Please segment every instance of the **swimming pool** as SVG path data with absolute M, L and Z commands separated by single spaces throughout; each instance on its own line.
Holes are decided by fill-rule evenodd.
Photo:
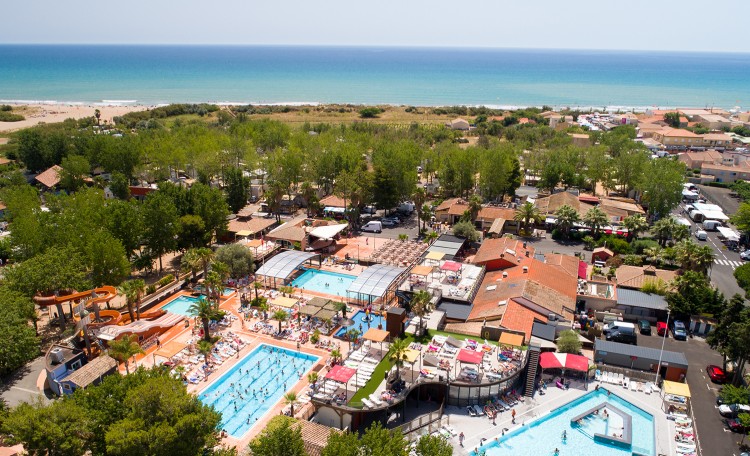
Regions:
M 323 270 L 307 269 L 304 273 L 299 276 L 292 282 L 292 286 L 306 290 L 310 290 L 337 296 L 346 297 L 346 292 L 350 285 L 357 278 L 355 276 L 331 272 Z
M 161 309 L 189 317 L 194 316 L 194 313 L 190 312 L 190 307 L 199 301 L 200 297 L 187 296 L 183 295 L 176 298 L 165 305 Z
M 374 313 L 371 314 L 372 321 L 368 322 L 364 321 L 367 315 L 365 311 L 358 310 L 356 313 L 350 316 L 354 323 L 348 327 L 342 327 L 335 333 L 335 337 L 343 337 L 348 329 L 354 329 L 361 330 L 361 334 L 365 332 L 371 327 L 377 328 L 379 324 L 382 324 L 384 329 L 386 323 L 383 317 Z
M 276 404 L 279 400 L 300 378 L 305 376 L 319 358 L 314 356 L 264 344 L 262 344 L 246 356 L 199 395 L 200 400 L 205 404 L 213 406 L 222 415 L 221 428 L 227 431 L 232 437 L 240 438 L 269 410 Z
M 653 416 L 614 394 L 608 395 L 604 388 L 589 393 L 563 406 L 553 410 L 548 414 L 503 436 L 498 436 L 498 440 L 480 447 L 480 451 L 485 450 L 487 456 L 494 456 L 502 454 L 528 454 L 538 456 L 552 456 L 556 448 L 560 450 L 560 456 L 593 454 L 605 456 L 629 456 L 636 454 L 647 456 L 655 456 L 655 433 Z M 632 417 L 632 448 L 627 448 L 594 440 L 592 432 L 607 430 L 607 424 L 579 427 L 572 427 L 570 423 L 571 419 L 602 403 L 608 403 L 622 410 Z M 564 430 L 567 435 L 565 442 L 561 437 Z

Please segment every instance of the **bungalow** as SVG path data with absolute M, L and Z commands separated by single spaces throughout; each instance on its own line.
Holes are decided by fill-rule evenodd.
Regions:
M 660 280 L 667 284 L 673 280 L 678 274 L 674 271 L 658 269 L 653 266 L 636 266 L 622 265 L 616 269 L 615 276 L 619 288 L 626 288 L 639 290 L 646 284 L 650 282 L 656 282 Z
M 518 225 L 514 220 L 515 214 L 515 210 L 506 207 L 492 206 L 487 205 L 482 207 L 478 213 L 474 221 L 477 229 L 487 231 L 494 227 L 498 234 L 501 234 L 505 228 Z M 461 198 L 452 198 L 442 202 L 435 210 L 435 216 L 436 220 L 442 223 L 454 224 L 458 222 L 469 208 L 468 202 Z
M 53 344 L 45 355 L 46 384 L 56 395 L 70 394 L 77 389 L 101 382 L 102 378 L 116 372 L 118 364 L 114 359 L 107 355 L 103 355 L 93 360 L 89 361 L 82 350 L 59 344 Z
M 481 266 L 485 266 L 487 271 L 493 271 L 505 269 L 516 266 L 521 259 L 534 256 L 535 249 L 525 242 L 507 237 L 488 239 L 484 240 L 474 257 L 471 263 Z
M 63 169 L 57 165 L 52 166 L 35 177 L 35 181 L 40 184 L 43 190 L 52 190 L 56 188 L 59 183 L 61 179 L 61 173 Z
M 157 190 L 156 186 L 129 186 L 130 193 L 131 197 L 139 201 L 144 201 L 147 196 L 151 193 Z
M 715 150 L 705 150 L 707 151 L 693 152 L 687 152 L 679 154 L 678 160 L 686 164 L 687 167 L 691 169 L 700 169 L 704 163 L 712 163 L 710 164 L 722 163 L 722 153 Z
M 458 118 L 453 120 L 448 123 L 446 123 L 446 127 L 447 127 L 453 130 L 466 131 L 470 130 L 470 126 L 469 122 L 461 118 Z

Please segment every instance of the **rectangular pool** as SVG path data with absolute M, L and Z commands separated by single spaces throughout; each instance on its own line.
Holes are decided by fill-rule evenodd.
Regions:
M 208 386 L 204 391 L 199 394 L 199 398 L 204 404 L 213 406 L 222 416 L 221 427 L 233 437 L 240 438 L 269 410 L 276 405 L 280 398 L 289 391 L 300 378 L 304 378 L 319 358 L 314 356 L 265 344 L 262 344 L 244 357 L 228 371 Z
M 181 295 L 171 301 L 165 305 L 160 308 L 164 310 L 189 317 L 195 316 L 190 310 L 191 306 L 199 301 L 201 297 L 195 297 L 191 296 Z
M 600 389 L 591 392 L 552 411 L 542 417 L 514 430 L 479 448 L 480 452 L 484 450 L 487 456 L 514 454 L 521 455 L 552 456 L 556 448 L 560 450 L 560 456 L 577 455 L 618 456 L 630 456 L 634 454 L 649 456 L 655 456 L 655 435 L 654 420 L 652 415 L 614 394 L 608 395 L 606 390 Z M 573 427 L 570 423 L 571 419 L 602 403 L 608 403 L 620 409 L 632 417 L 632 448 L 618 446 L 594 439 L 592 432 L 607 431 L 607 425 Z M 567 438 L 563 441 L 562 434 L 565 430 Z M 474 456 L 476 452 L 469 453 Z
M 331 295 L 346 297 L 347 290 L 351 284 L 357 277 L 350 275 L 331 272 L 323 270 L 307 269 L 304 273 L 299 276 L 292 282 L 291 286 L 305 290 L 310 290 Z

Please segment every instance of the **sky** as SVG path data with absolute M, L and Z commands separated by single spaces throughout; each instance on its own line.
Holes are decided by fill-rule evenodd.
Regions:
M 91 44 L 213 44 L 399 46 L 646 50 L 750 52 L 745 23 L 750 15 L 750 0 L 621 0 L 346 0 L 130 0 L 126 2 L 84 2 L 80 0 L 3 1 L 0 43 Z

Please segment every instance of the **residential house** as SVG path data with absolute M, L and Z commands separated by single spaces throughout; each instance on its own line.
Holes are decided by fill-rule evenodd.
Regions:
M 458 118 L 453 120 L 446 124 L 447 127 L 453 130 L 466 131 L 470 130 L 470 126 L 469 122 L 461 118 Z
M 516 266 L 524 257 L 533 257 L 535 252 L 534 248 L 525 242 L 507 237 L 488 239 L 484 240 L 471 262 L 476 265 L 485 266 L 487 271 L 494 271 Z
M 571 206 L 582 219 L 590 209 L 597 206 L 607 215 L 610 222 L 616 224 L 620 223 L 625 217 L 632 215 L 642 215 L 646 213 L 641 206 L 637 204 L 634 200 L 626 198 L 600 198 L 589 195 L 582 195 L 576 196 L 569 192 L 559 192 L 546 197 L 538 198 L 535 203 L 541 214 L 545 216 L 545 223 L 552 224 L 555 222 L 555 215 L 558 209 L 564 205 Z
M 574 146 L 586 148 L 591 146 L 592 144 L 591 140 L 588 134 L 573 133 L 569 133 L 569 135 L 572 139 L 572 142 Z
M 702 135 L 704 147 L 718 148 L 723 149 L 731 146 L 732 142 L 732 137 L 724 133 L 710 133 Z
M 59 344 L 53 344 L 46 353 L 45 358 L 45 370 L 48 386 L 56 395 L 71 394 L 74 389 L 73 385 L 65 381 L 66 377 L 82 367 L 87 361 L 86 355 L 82 350 Z
M 653 139 L 661 143 L 669 149 L 680 148 L 704 147 L 703 137 L 688 130 L 669 128 L 664 128 L 653 132 Z
M 135 199 L 139 201 L 144 201 L 149 194 L 157 190 L 157 188 L 154 184 L 154 186 L 129 186 L 130 194 L 131 198 Z
M 730 166 L 707 163 L 703 163 L 701 167 L 701 175 L 713 176 L 716 182 L 728 183 L 732 183 L 738 180 L 750 180 L 750 167 L 745 164 L 738 166 Z
M 90 361 L 66 377 L 61 381 L 64 391 L 69 384 L 73 390 L 78 389 L 84 389 L 89 386 L 99 384 L 107 376 L 117 372 L 118 366 L 118 361 L 103 353 L 102 355 Z
M 700 169 L 704 163 L 712 163 L 710 164 L 722 163 L 722 153 L 715 150 L 705 150 L 707 151 L 685 152 L 678 155 L 678 160 L 686 164 L 689 169 Z
M 697 115 L 695 121 L 699 124 L 711 130 L 721 130 L 725 128 L 731 128 L 731 121 L 727 118 L 723 116 L 716 114 L 707 114 Z
M 498 234 L 507 227 L 515 227 L 517 225 L 514 219 L 516 210 L 505 207 L 485 205 L 479 211 L 474 221 L 477 229 L 484 231 L 489 231 L 495 223 L 495 230 L 499 229 Z M 437 221 L 444 223 L 454 224 L 458 222 L 466 211 L 470 208 L 467 201 L 461 198 L 452 198 L 444 201 L 435 210 L 435 216 Z M 499 219 L 501 221 L 496 223 Z
M 264 217 L 248 215 L 249 210 L 245 211 L 241 210 L 239 214 L 234 215 L 230 215 L 230 220 L 228 221 L 226 234 L 221 239 L 229 242 L 233 241 L 238 237 L 256 237 L 264 234 L 277 223 L 275 217 Z
M 43 190 L 54 190 L 58 185 L 61 179 L 61 173 L 63 170 L 60 166 L 56 165 L 52 166 L 35 177 L 35 181 L 41 186 Z
M 622 265 L 616 269 L 615 276 L 618 288 L 626 288 L 640 290 L 646 284 L 650 282 L 655 282 L 660 280 L 667 284 L 673 280 L 677 275 L 676 271 L 658 269 L 653 266 L 636 266 Z

